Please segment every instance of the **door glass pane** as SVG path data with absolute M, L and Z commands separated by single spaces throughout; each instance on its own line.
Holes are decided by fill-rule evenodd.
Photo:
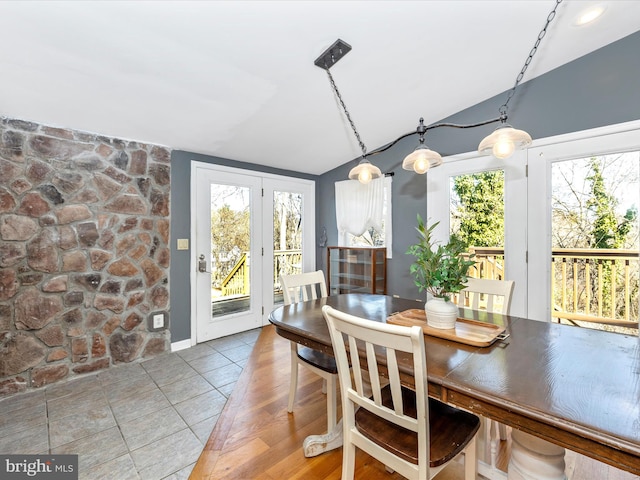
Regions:
M 250 188 L 246 187 L 218 184 L 211 184 L 211 253 L 212 315 L 214 317 L 250 310 L 250 245 L 251 237 L 250 226 L 251 204 Z
M 274 304 L 282 303 L 283 299 L 279 276 L 302 273 L 302 211 L 303 195 L 298 193 L 279 191 L 273 191 L 273 223 L 274 279 L 273 284 Z
M 468 252 L 475 254 L 476 265 L 469 269 L 469 276 L 477 278 L 498 279 L 505 279 L 504 234 L 504 170 L 494 170 L 454 176 L 450 177 L 450 236 L 458 238 L 467 246 Z
M 551 171 L 552 191 L 552 249 L 551 308 L 554 321 L 587 327 L 637 334 L 638 318 L 638 223 L 640 152 L 635 151 L 567 160 L 553 163 Z

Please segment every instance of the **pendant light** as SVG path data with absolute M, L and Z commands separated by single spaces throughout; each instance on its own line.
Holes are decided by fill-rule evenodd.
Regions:
M 547 31 L 548 26 L 554 18 L 558 7 L 562 0 L 556 0 L 556 4 L 548 16 L 546 22 L 517 77 L 514 85 L 508 94 L 505 102 L 499 109 L 501 124 L 489 135 L 482 140 L 479 145 L 478 150 L 479 154 L 491 154 L 500 159 L 504 159 L 508 158 L 517 150 L 521 150 L 532 144 L 532 137 L 525 131 L 516 129 L 507 123 L 508 114 L 507 116 L 508 105 L 523 77 Z
M 436 167 L 442 164 L 442 156 L 429 148 L 424 142 L 424 136 L 427 130 L 424 124 L 424 119 L 420 118 L 417 130 L 420 144 L 414 151 L 405 158 L 402 164 L 402 168 L 406 170 L 412 170 L 419 174 L 425 174 L 431 167 Z
M 500 116 L 473 124 L 457 124 L 444 122 L 425 126 L 423 118 L 419 119 L 419 124 L 416 130 L 405 134 L 384 146 L 368 152 L 360 136 L 331 74 L 330 68 L 347 53 L 351 50 L 351 46 L 339 39 L 315 60 L 314 64 L 326 71 L 332 88 L 350 125 L 362 152 L 362 157 L 356 166 L 349 171 L 349 179 L 357 180 L 365 184 L 374 179 L 382 176 L 381 170 L 369 161 L 368 157 L 384 152 L 403 139 L 414 134 L 419 134 L 419 146 L 405 158 L 401 168 L 423 174 L 429 170 L 442 164 L 442 158 L 440 154 L 430 149 L 424 142 L 425 133 L 429 130 L 441 127 L 464 128 L 472 128 L 499 122 L 501 123 L 494 131 L 480 142 L 478 149 L 479 154 L 491 154 L 498 158 L 503 159 L 510 157 L 517 149 L 523 149 L 532 144 L 532 137 L 525 131 L 516 129 L 507 123 L 509 102 L 514 95 L 541 42 L 544 37 L 551 22 L 554 18 L 558 7 L 563 0 L 557 0 L 553 9 L 548 15 L 546 22 L 517 77 L 514 85 L 508 93 L 506 101 L 499 109 Z

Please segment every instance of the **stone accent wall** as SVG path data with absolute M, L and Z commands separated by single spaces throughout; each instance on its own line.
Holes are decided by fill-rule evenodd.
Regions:
M 6 395 L 158 354 L 170 348 L 169 328 L 153 330 L 148 316 L 156 312 L 169 312 L 170 150 L 164 147 L 123 140 L 0 117 L 0 396 Z

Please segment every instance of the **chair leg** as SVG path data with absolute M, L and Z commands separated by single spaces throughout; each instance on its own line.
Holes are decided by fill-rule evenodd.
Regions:
M 477 480 L 477 444 L 476 440 L 477 438 L 477 434 L 469 443 L 464 451 L 464 480 Z
M 337 375 L 332 375 L 327 379 L 325 380 L 327 387 L 327 399 L 326 397 L 327 405 L 327 429 L 328 433 L 332 431 L 335 427 L 337 423 Z
M 287 411 L 292 414 L 293 410 L 293 404 L 294 404 L 297 387 L 298 371 L 297 350 L 297 346 L 294 342 L 290 342 L 291 344 L 291 375 L 289 395 Z
M 343 445 L 343 456 L 342 475 L 341 480 L 354 480 L 356 448 L 355 445 L 349 442 L 347 445 Z

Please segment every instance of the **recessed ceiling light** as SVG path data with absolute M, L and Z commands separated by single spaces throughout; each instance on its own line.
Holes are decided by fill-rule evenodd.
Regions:
M 583 26 L 588 24 L 594 21 L 602 15 L 605 11 L 606 7 L 602 5 L 593 5 L 583 10 L 577 17 L 575 23 L 576 26 Z

